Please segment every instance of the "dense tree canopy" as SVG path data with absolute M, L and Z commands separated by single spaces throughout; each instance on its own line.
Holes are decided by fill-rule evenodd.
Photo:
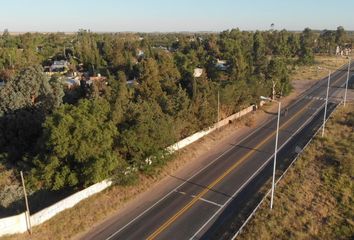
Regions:
M 121 165 L 123 161 L 117 152 L 112 151 L 114 140 L 117 136 L 118 132 L 114 124 L 109 118 L 109 103 L 101 98 L 94 100 L 81 100 L 77 106 L 69 105 L 65 104 L 52 113 L 52 115 L 47 118 L 43 126 L 43 135 L 39 142 L 41 150 L 41 154 L 35 159 L 34 163 L 37 167 L 35 172 L 44 182 L 47 187 L 56 190 L 67 186 L 86 185 L 94 183 L 109 177 Z
M 164 149 L 175 141 L 210 126 L 217 121 L 217 97 L 220 93 L 221 115 L 226 116 L 259 101 L 259 95 L 278 97 L 290 93 L 289 70 L 297 64 L 313 64 L 315 54 L 334 54 L 338 46 L 341 50 L 351 46 L 352 38 L 341 26 L 335 30 L 314 31 L 308 28 L 301 33 L 282 30 L 248 32 L 234 29 L 216 33 L 176 33 L 156 34 L 110 33 L 100 34 L 81 29 L 75 34 L 53 33 L 49 34 L 29 33 L 16 36 L 6 31 L 0 37 L 0 80 L 6 84 L 0 88 L 0 159 L 13 163 L 28 172 L 31 168 L 33 184 L 51 189 L 86 186 L 111 176 L 123 178 L 136 171 L 144 172 L 167 161 Z M 44 74 L 42 65 L 47 69 L 56 60 L 67 60 L 69 73 L 80 72 L 83 84 L 77 88 L 63 90 L 63 82 L 67 78 L 65 74 L 49 73 L 51 77 Z M 107 81 L 83 81 L 88 76 L 99 77 L 100 73 Z

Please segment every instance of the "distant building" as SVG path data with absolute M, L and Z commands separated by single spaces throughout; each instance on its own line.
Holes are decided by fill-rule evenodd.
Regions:
M 93 76 L 89 77 L 88 81 L 95 82 L 93 81 L 100 82 L 105 82 L 107 81 L 107 77 L 101 76 L 101 74 L 97 74 L 97 76 Z
M 135 78 L 131 80 L 127 80 L 127 82 L 126 82 L 128 86 L 138 85 L 139 84 Z
M 64 60 L 59 60 L 61 61 L 54 61 L 54 62 L 50 67 L 50 72 L 65 72 L 68 68 L 69 64 L 68 61 Z
M 336 55 L 339 55 L 340 53 L 340 47 L 338 45 L 336 48 Z
M 193 77 L 200 77 L 202 75 L 203 71 L 203 69 L 201 68 L 195 68 L 193 73 Z
M 137 57 L 140 57 L 138 58 L 143 57 L 144 57 L 145 54 L 144 51 L 143 51 L 140 49 L 138 49 L 137 52 Z
M 217 59 L 217 63 L 215 65 L 217 69 L 224 71 L 227 69 L 227 61 L 225 60 L 221 60 Z
M 80 86 L 80 82 L 79 78 L 67 78 L 64 83 L 67 88 L 67 89 L 71 90 L 69 89 L 73 89 Z

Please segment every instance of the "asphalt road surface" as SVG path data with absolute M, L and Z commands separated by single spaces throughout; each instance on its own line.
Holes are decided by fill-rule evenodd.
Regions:
M 228 239 L 226 233 L 233 223 L 233 228 L 239 226 L 262 196 L 258 193 L 261 188 L 268 184 L 271 177 L 275 140 L 276 120 L 277 116 L 274 112 L 274 117 L 247 137 L 213 160 L 206 166 L 188 179 L 180 179 L 181 185 L 167 192 L 165 196 L 145 209 L 138 208 L 120 219 L 98 227 L 83 239 L 139 239 Z M 301 95 L 298 100 L 289 106 L 286 115 L 283 110 L 280 122 L 278 162 L 277 166 L 278 176 L 287 166 L 291 159 L 296 153 L 296 149 L 303 147 L 305 143 L 321 125 L 323 120 L 325 100 L 327 85 L 327 78 L 324 78 Z M 332 111 L 342 98 L 344 85 L 346 80 L 346 65 L 332 74 L 329 96 L 328 114 Z

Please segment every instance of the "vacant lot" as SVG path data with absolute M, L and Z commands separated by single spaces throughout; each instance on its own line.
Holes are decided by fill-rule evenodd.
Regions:
M 340 109 L 328 124 L 325 138 L 318 137 L 310 145 L 302 156 L 279 184 L 276 190 L 274 210 L 269 210 L 269 201 L 265 201 L 255 216 L 248 224 L 238 239 L 259 239 L 260 235 L 262 239 L 354 239 L 354 186 L 353 182 L 354 172 L 354 104 L 349 107 Z
M 347 63 L 348 63 L 348 59 L 346 57 L 338 56 L 316 56 L 315 59 L 315 64 L 310 66 L 297 66 L 291 75 L 291 79 L 292 81 L 301 80 L 317 80 L 324 77 L 328 75 L 328 70 L 326 69 L 329 69 L 333 71 L 343 65 Z

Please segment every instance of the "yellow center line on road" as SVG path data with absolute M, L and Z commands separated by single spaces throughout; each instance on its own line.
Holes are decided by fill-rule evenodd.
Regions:
M 148 237 L 147 236 L 147 240 L 151 240 L 155 239 L 155 238 L 175 221 L 175 220 L 189 209 L 202 197 L 211 189 L 227 176 L 229 174 L 249 157 L 254 153 L 256 152 L 256 150 L 262 146 L 275 135 L 276 131 L 273 131 L 270 135 L 259 143 L 256 147 L 251 150 L 238 161 L 236 162 L 230 167 L 221 175 L 210 184 L 201 192 L 186 205 L 182 208 L 162 225 L 156 230 Z M 307 109 L 307 107 L 314 101 L 313 99 L 308 103 L 303 107 L 303 108 L 284 123 L 280 128 L 280 130 L 287 126 L 288 125 L 298 116 Z

